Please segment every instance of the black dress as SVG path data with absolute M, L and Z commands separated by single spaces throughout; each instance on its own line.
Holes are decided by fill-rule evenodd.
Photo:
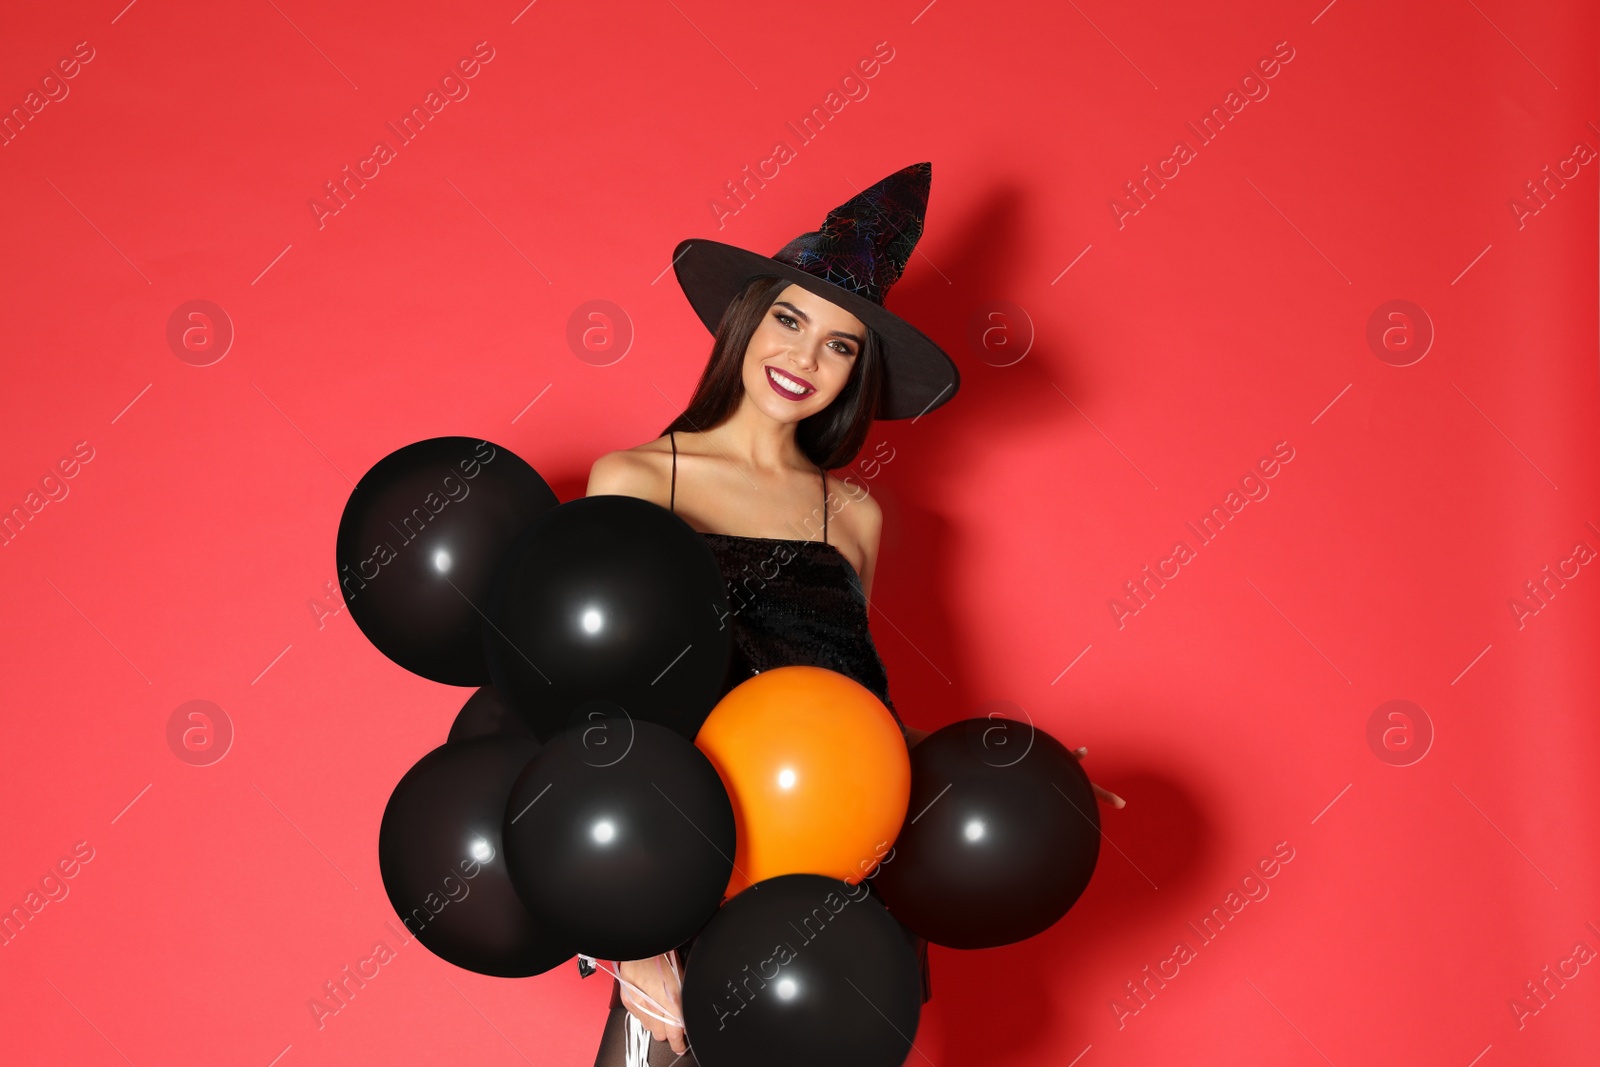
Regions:
M 831 669 L 858 682 L 881 699 L 905 735 L 906 729 L 889 697 L 886 672 L 869 630 L 866 598 L 857 571 L 838 549 L 827 542 L 828 498 L 825 473 L 819 469 L 823 490 L 822 540 L 763 538 L 702 532 L 728 583 L 729 619 L 734 639 L 733 661 L 722 689 L 723 694 L 759 671 L 792 664 Z M 620 986 L 613 980 L 612 1007 L 595 1067 L 621 1067 L 620 1053 L 627 1012 L 620 999 Z M 926 943 L 914 937 L 922 971 L 922 997 L 924 1004 L 932 997 Z M 666 1043 L 651 1041 L 650 1063 L 673 1063 L 676 1058 Z M 676 443 L 672 433 L 673 458 L 670 509 L 675 511 Z M 692 1050 L 677 1062 L 677 1067 L 694 1067 Z

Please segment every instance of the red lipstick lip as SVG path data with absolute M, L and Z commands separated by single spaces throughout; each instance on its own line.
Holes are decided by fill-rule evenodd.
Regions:
M 779 371 L 786 377 L 805 386 L 807 391 L 803 394 L 795 394 L 777 384 L 773 379 L 772 367 L 763 367 L 770 388 L 779 395 L 790 401 L 801 401 L 807 398 L 816 391 L 815 386 L 801 378 L 787 372 Z

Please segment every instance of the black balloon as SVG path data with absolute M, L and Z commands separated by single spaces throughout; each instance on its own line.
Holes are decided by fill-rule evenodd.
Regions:
M 504 808 L 506 857 L 512 881 L 530 911 L 556 926 L 581 953 L 603 959 L 634 960 L 660 954 L 687 941 L 714 913 L 730 880 L 736 841 L 732 804 L 711 761 L 688 740 L 659 724 L 605 717 L 553 737 L 519 776 Z
M 494 579 L 489 618 L 482 631 L 493 683 L 545 739 L 572 724 L 578 705 L 594 697 L 616 702 L 634 719 L 660 723 L 691 739 L 722 693 L 732 654 L 726 581 L 705 539 L 669 510 L 639 498 L 605 495 L 572 500 L 545 513 L 513 544 Z
M 763 880 L 729 900 L 696 939 L 687 957 L 682 996 L 687 1036 L 700 1067 L 744 1067 L 756 1063 L 777 1067 L 901 1067 L 910 1052 L 921 1016 L 921 974 L 917 953 L 906 931 L 862 883 L 854 886 L 815 874 L 791 874 Z
M 477 690 L 462 707 L 452 724 L 447 740 L 453 742 L 478 737 L 504 735 L 525 737 L 537 742 L 537 738 L 524 717 L 517 713 L 493 686 L 486 685 Z
M 455 685 L 481 685 L 490 681 L 481 643 L 482 612 L 489 598 L 488 584 L 507 547 L 532 520 L 559 502 L 535 469 L 505 447 L 468 437 L 440 437 L 414 443 L 385 456 L 362 477 L 346 503 L 337 536 L 336 557 L 341 591 L 357 626 L 384 655 L 408 670 L 435 681 Z
M 1089 779 L 1074 756 L 1060 742 L 1028 723 L 981 717 L 950 724 L 933 733 L 911 749 L 912 784 L 908 811 L 921 813 L 902 827 L 891 856 L 874 876 L 874 885 L 899 921 L 932 943 L 958 948 L 983 948 L 1008 944 L 1038 934 L 1060 919 L 1085 890 L 1098 859 L 1101 831 L 1096 801 Z
M 537 741 L 516 737 L 488 737 L 446 744 L 430 752 L 408 771 L 393 792 L 384 813 L 379 834 L 379 866 L 386 891 L 397 914 L 417 940 L 440 958 L 472 972 L 505 977 L 523 977 L 547 971 L 572 957 L 577 949 L 528 912 L 513 888 L 507 872 L 501 836 L 503 813 L 512 782 L 538 750 Z

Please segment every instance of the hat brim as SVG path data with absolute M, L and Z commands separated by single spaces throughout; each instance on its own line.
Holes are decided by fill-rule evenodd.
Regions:
M 674 252 L 673 265 L 678 281 L 698 317 L 714 336 L 726 308 L 750 277 L 763 273 L 782 277 L 847 310 L 880 335 L 885 344 L 884 379 L 876 419 L 893 420 L 918 417 L 947 403 L 959 389 L 960 377 L 956 365 L 938 345 L 905 320 L 872 301 L 783 262 L 731 245 L 706 239 L 691 239 L 680 242 Z

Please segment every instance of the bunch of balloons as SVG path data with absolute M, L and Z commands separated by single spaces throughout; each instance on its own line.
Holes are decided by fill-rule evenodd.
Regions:
M 833 670 L 793 665 L 735 679 L 726 582 L 704 538 L 666 508 L 627 496 L 595 496 L 560 504 L 539 473 L 506 448 L 473 438 L 441 437 L 408 445 L 379 461 L 353 489 L 337 532 L 339 581 L 353 619 L 378 650 L 408 671 L 448 684 L 479 687 L 458 713 L 445 743 L 423 756 L 393 789 L 379 832 L 379 865 L 391 904 L 417 940 L 446 961 L 479 973 L 515 978 L 542 973 L 574 957 L 629 961 L 685 949 L 683 1026 L 701 1067 L 829 1062 L 845 1067 L 898 1067 L 909 1053 L 921 1012 L 921 975 L 914 938 L 957 948 L 992 947 L 1035 935 L 1057 921 L 1084 891 L 1098 856 L 1099 822 L 1091 784 L 1068 750 L 1034 726 L 995 718 L 954 722 L 908 751 L 895 719 L 873 692 Z

